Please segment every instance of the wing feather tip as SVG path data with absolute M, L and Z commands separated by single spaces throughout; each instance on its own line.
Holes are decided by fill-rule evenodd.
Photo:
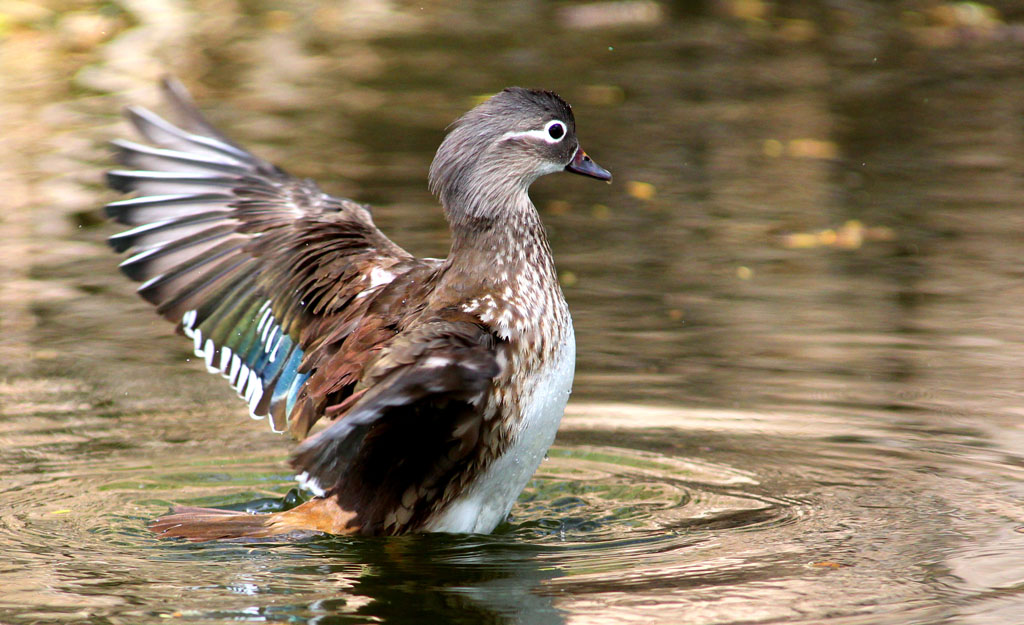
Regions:
M 317 479 L 309 474 L 307 470 L 303 472 L 294 476 L 294 477 L 299 483 L 300 487 L 308 490 L 318 497 L 324 497 L 326 492 L 319 483 Z
M 122 193 L 128 193 L 134 190 L 134 186 L 132 183 L 132 178 L 128 176 L 121 170 L 110 170 L 105 173 L 105 179 L 106 185 L 112 189 Z

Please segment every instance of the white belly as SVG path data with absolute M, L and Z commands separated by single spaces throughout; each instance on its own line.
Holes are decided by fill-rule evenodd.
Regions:
M 541 463 L 554 439 L 571 391 L 575 365 L 575 339 L 571 327 L 567 339 L 558 355 L 547 369 L 535 377 L 536 386 L 525 395 L 531 399 L 524 407 L 521 423 L 508 450 L 491 464 L 482 476 L 471 484 L 437 516 L 424 526 L 424 530 L 432 532 L 473 533 L 489 533 L 506 518 L 518 496 Z

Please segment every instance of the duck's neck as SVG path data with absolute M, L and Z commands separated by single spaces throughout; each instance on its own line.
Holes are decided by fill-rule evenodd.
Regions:
M 567 325 L 568 311 L 558 281 L 547 237 L 536 210 L 525 190 L 518 193 L 508 193 L 500 200 L 505 203 L 498 207 L 491 205 L 488 210 L 453 210 L 445 206 L 453 234 L 453 242 L 445 273 L 446 284 L 468 302 L 463 309 L 479 316 L 483 321 L 494 324 L 499 335 L 505 338 L 522 338 L 531 343 L 557 337 L 559 330 L 555 328 Z M 480 201 L 497 201 L 498 198 L 480 197 Z M 483 215 L 498 215 L 494 219 Z
M 539 216 L 526 191 L 522 190 L 491 197 L 482 196 L 473 199 L 480 203 L 500 202 L 500 205 L 463 207 L 459 210 L 446 210 L 452 230 L 453 241 L 448 260 L 451 272 L 470 273 L 492 287 L 503 287 L 511 281 L 522 280 L 521 276 L 527 276 L 536 282 L 558 283 L 548 240 Z

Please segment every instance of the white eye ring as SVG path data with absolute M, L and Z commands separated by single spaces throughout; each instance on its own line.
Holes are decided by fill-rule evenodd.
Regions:
M 501 140 L 518 139 L 533 139 L 543 141 L 550 144 L 555 144 L 561 142 L 567 134 L 567 128 L 564 122 L 557 120 L 551 120 L 545 124 L 543 130 L 536 129 L 527 131 L 510 131 L 501 136 Z M 552 130 L 559 135 L 556 137 L 552 134 Z
M 559 142 L 566 136 L 566 129 L 565 124 L 558 120 L 552 120 L 547 123 L 544 129 L 548 136 L 549 140 L 553 140 L 555 142 Z

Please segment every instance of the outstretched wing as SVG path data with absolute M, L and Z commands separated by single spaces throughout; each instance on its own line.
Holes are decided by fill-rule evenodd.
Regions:
M 486 398 L 507 359 L 504 352 L 507 345 L 471 319 L 452 316 L 419 324 L 396 337 L 368 367 L 366 389 L 352 396 L 354 403 L 343 417 L 301 444 L 291 461 L 301 480 L 317 494 L 335 496 L 343 509 L 357 512 L 352 523 L 365 533 L 398 533 L 416 529 L 439 502 L 451 497 L 462 486 L 457 480 L 468 473 L 468 464 L 482 462 L 489 451 L 496 456 L 499 437 L 491 436 L 498 421 L 496 407 L 487 405 Z
M 107 205 L 107 215 L 133 228 L 109 238 L 113 249 L 133 253 L 120 265 L 125 275 L 142 283 L 137 292 L 193 341 L 195 353 L 211 372 L 221 373 L 247 402 L 252 418 L 268 417 L 274 431 L 288 427 L 300 438 L 331 405 L 343 405 L 376 346 L 392 337 L 403 313 L 377 300 L 394 282 L 428 282 L 437 261 L 419 261 L 389 240 L 374 226 L 367 207 L 325 194 L 312 181 L 297 179 L 228 140 L 202 117 L 182 86 L 166 79 L 163 86 L 169 103 L 181 121 L 180 128 L 141 108 L 128 109 L 128 116 L 140 133 L 156 147 L 115 140 L 119 161 L 128 168 L 107 173 L 110 186 L 137 196 Z

